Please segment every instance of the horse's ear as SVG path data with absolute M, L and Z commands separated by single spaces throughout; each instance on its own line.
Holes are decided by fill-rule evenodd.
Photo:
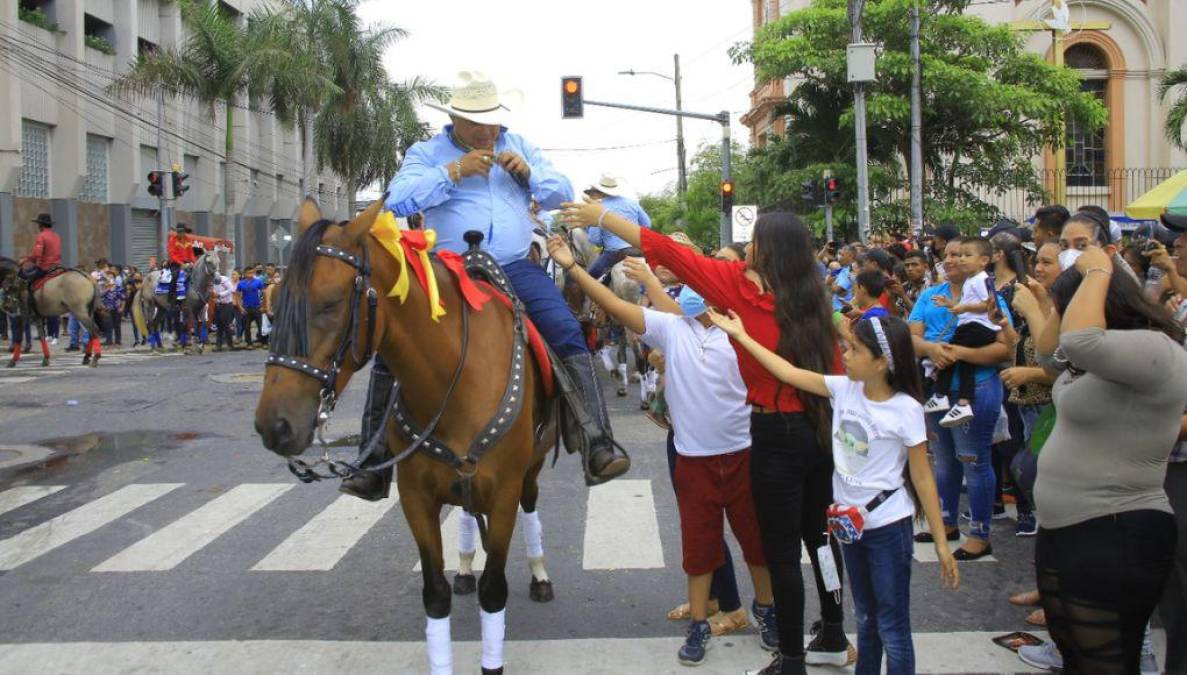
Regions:
M 322 219 L 322 214 L 319 206 L 315 199 L 307 197 L 302 203 L 298 213 L 297 224 L 297 231 L 298 235 L 302 234 L 312 225 Z
M 348 238 L 353 241 L 361 241 L 370 231 L 386 200 L 386 192 L 383 197 L 375 201 L 365 210 L 348 223 L 345 227 L 345 233 Z

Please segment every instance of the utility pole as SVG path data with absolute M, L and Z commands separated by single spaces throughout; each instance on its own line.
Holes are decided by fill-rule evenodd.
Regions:
M 865 80 L 856 79 L 850 67 L 850 80 L 854 85 L 854 104 L 856 139 L 857 216 L 860 241 L 864 244 L 868 242 L 870 222 L 868 175 L 868 155 L 866 133 L 866 115 Z M 852 43 L 849 50 L 852 55 L 854 46 L 861 45 L 863 41 L 862 28 L 862 17 L 864 6 L 864 0 L 849 0 L 848 7 L 852 28 Z
M 676 115 L 675 120 L 675 161 L 677 161 L 677 179 L 675 179 L 675 190 L 683 203 L 685 194 L 688 190 L 688 177 L 684 154 L 684 115 Z M 684 111 L 680 101 L 680 58 L 678 54 L 671 56 L 675 62 L 675 112 L 679 113 Z
M 921 84 L 920 27 L 920 11 L 917 3 L 913 3 L 910 11 L 911 21 L 911 51 L 912 73 L 911 106 L 911 233 L 915 238 L 921 234 L 923 223 L 923 193 L 922 141 Z
M 162 252 L 163 256 L 161 260 L 167 262 L 168 256 L 169 221 L 167 207 L 167 193 L 171 188 L 171 180 L 162 180 L 161 193 L 158 198 L 159 204 L 160 229 Z M 165 163 L 165 157 L 163 143 L 163 128 L 165 120 L 165 107 L 163 89 L 157 88 L 157 171 L 162 171 Z
M 827 169 L 823 172 L 823 176 L 825 187 L 825 213 L 826 235 L 826 241 L 834 241 L 833 208 L 833 202 L 829 195 L 828 188 L 829 181 L 833 175 L 831 169 Z

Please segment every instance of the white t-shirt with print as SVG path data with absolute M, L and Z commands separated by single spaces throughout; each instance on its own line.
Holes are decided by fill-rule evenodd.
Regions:
M 887 401 L 873 402 L 865 396 L 862 383 L 850 379 L 846 376 L 826 376 L 825 380 L 833 402 L 832 444 L 834 461 L 833 488 L 834 501 L 841 504 L 863 507 L 885 490 L 894 489 L 895 493 L 867 516 L 864 527 L 871 529 L 883 526 L 914 514 L 914 504 L 904 486 L 904 471 L 908 458 L 908 449 L 926 441 L 927 435 L 922 405 L 907 394 L 897 393 Z
M 676 451 L 681 455 L 701 457 L 731 453 L 750 447 L 750 407 L 746 402 L 746 389 L 739 371 L 736 353 L 725 332 L 715 327 L 706 328 L 696 320 L 643 307 L 646 332 L 640 337 L 649 345 L 663 351 L 665 360 L 665 393 L 673 428 Z
M 989 281 L 988 274 L 983 271 L 966 280 L 962 286 L 960 304 L 964 305 L 971 304 L 985 304 L 990 298 L 988 285 Z M 1000 331 L 1001 327 L 990 320 L 988 312 L 963 312 L 958 315 L 958 326 L 973 323 L 979 323 L 995 331 Z

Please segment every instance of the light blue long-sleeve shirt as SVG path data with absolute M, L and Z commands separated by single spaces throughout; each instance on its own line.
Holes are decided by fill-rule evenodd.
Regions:
M 573 201 L 573 189 L 567 177 L 555 170 L 540 150 L 518 135 L 503 130 L 495 144 L 494 154 L 510 151 L 518 153 L 532 168 L 526 188 L 499 165 L 493 166 L 488 177 L 473 174 L 456 184 L 451 180 L 447 165 L 468 153 L 451 139 L 452 125 L 447 125 L 444 131 L 425 141 L 418 142 L 409 149 L 400 170 L 389 186 L 385 206 L 396 215 L 404 217 L 419 212 L 424 212 L 425 228 L 437 230 L 437 246 L 462 254 L 468 248 L 463 238 L 465 231 L 476 230 L 484 234 L 482 248 L 490 252 L 500 264 L 504 264 L 525 258 L 529 250 L 535 225 L 530 216 L 530 199 L 534 196 L 544 209 L 557 209 L 562 202 Z
M 602 198 L 601 203 L 605 208 L 642 227 L 651 228 L 652 224 L 648 215 L 638 203 L 626 197 L 612 196 Z M 596 227 L 589 227 L 588 232 L 590 242 L 602 247 L 604 251 L 615 251 L 631 247 L 626 241 L 602 228 Z

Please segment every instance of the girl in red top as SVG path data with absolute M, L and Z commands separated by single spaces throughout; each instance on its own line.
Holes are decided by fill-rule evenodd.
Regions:
M 735 349 L 752 408 L 751 487 L 772 580 L 779 631 L 779 654 L 759 675 L 804 674 L 806 664 L 845 665 L 857 659 L 843 631 L 840 594 L 825 590 L 817 549 L 825 545 L 826 511 L 832 501 L 831 408 L 827 398 L 806 394 L 780 382 L 744 349 Z M 661 234 L 629 222 L 594 202 L 563 204 L 562 221 L 575 226 L 600 226 L 644 251 L 649 264 L 664 266 L 718 309 L 737 312 L 757 342 L 805 368 L 822 374 L 842 372 L 829 297 L 818 272 L 808 229 L 790 212 L 760 215 L 744 262 L 723 261 L 701 256 Z M 804 599 L 800 554 L 801 539 L 809 551 L 823 617 L 806 651 L 802 642 Z M 839 545 L 831 541 L 832 559 L 840 561 Z M 840 579 L 840 564 L 833 565 Z

